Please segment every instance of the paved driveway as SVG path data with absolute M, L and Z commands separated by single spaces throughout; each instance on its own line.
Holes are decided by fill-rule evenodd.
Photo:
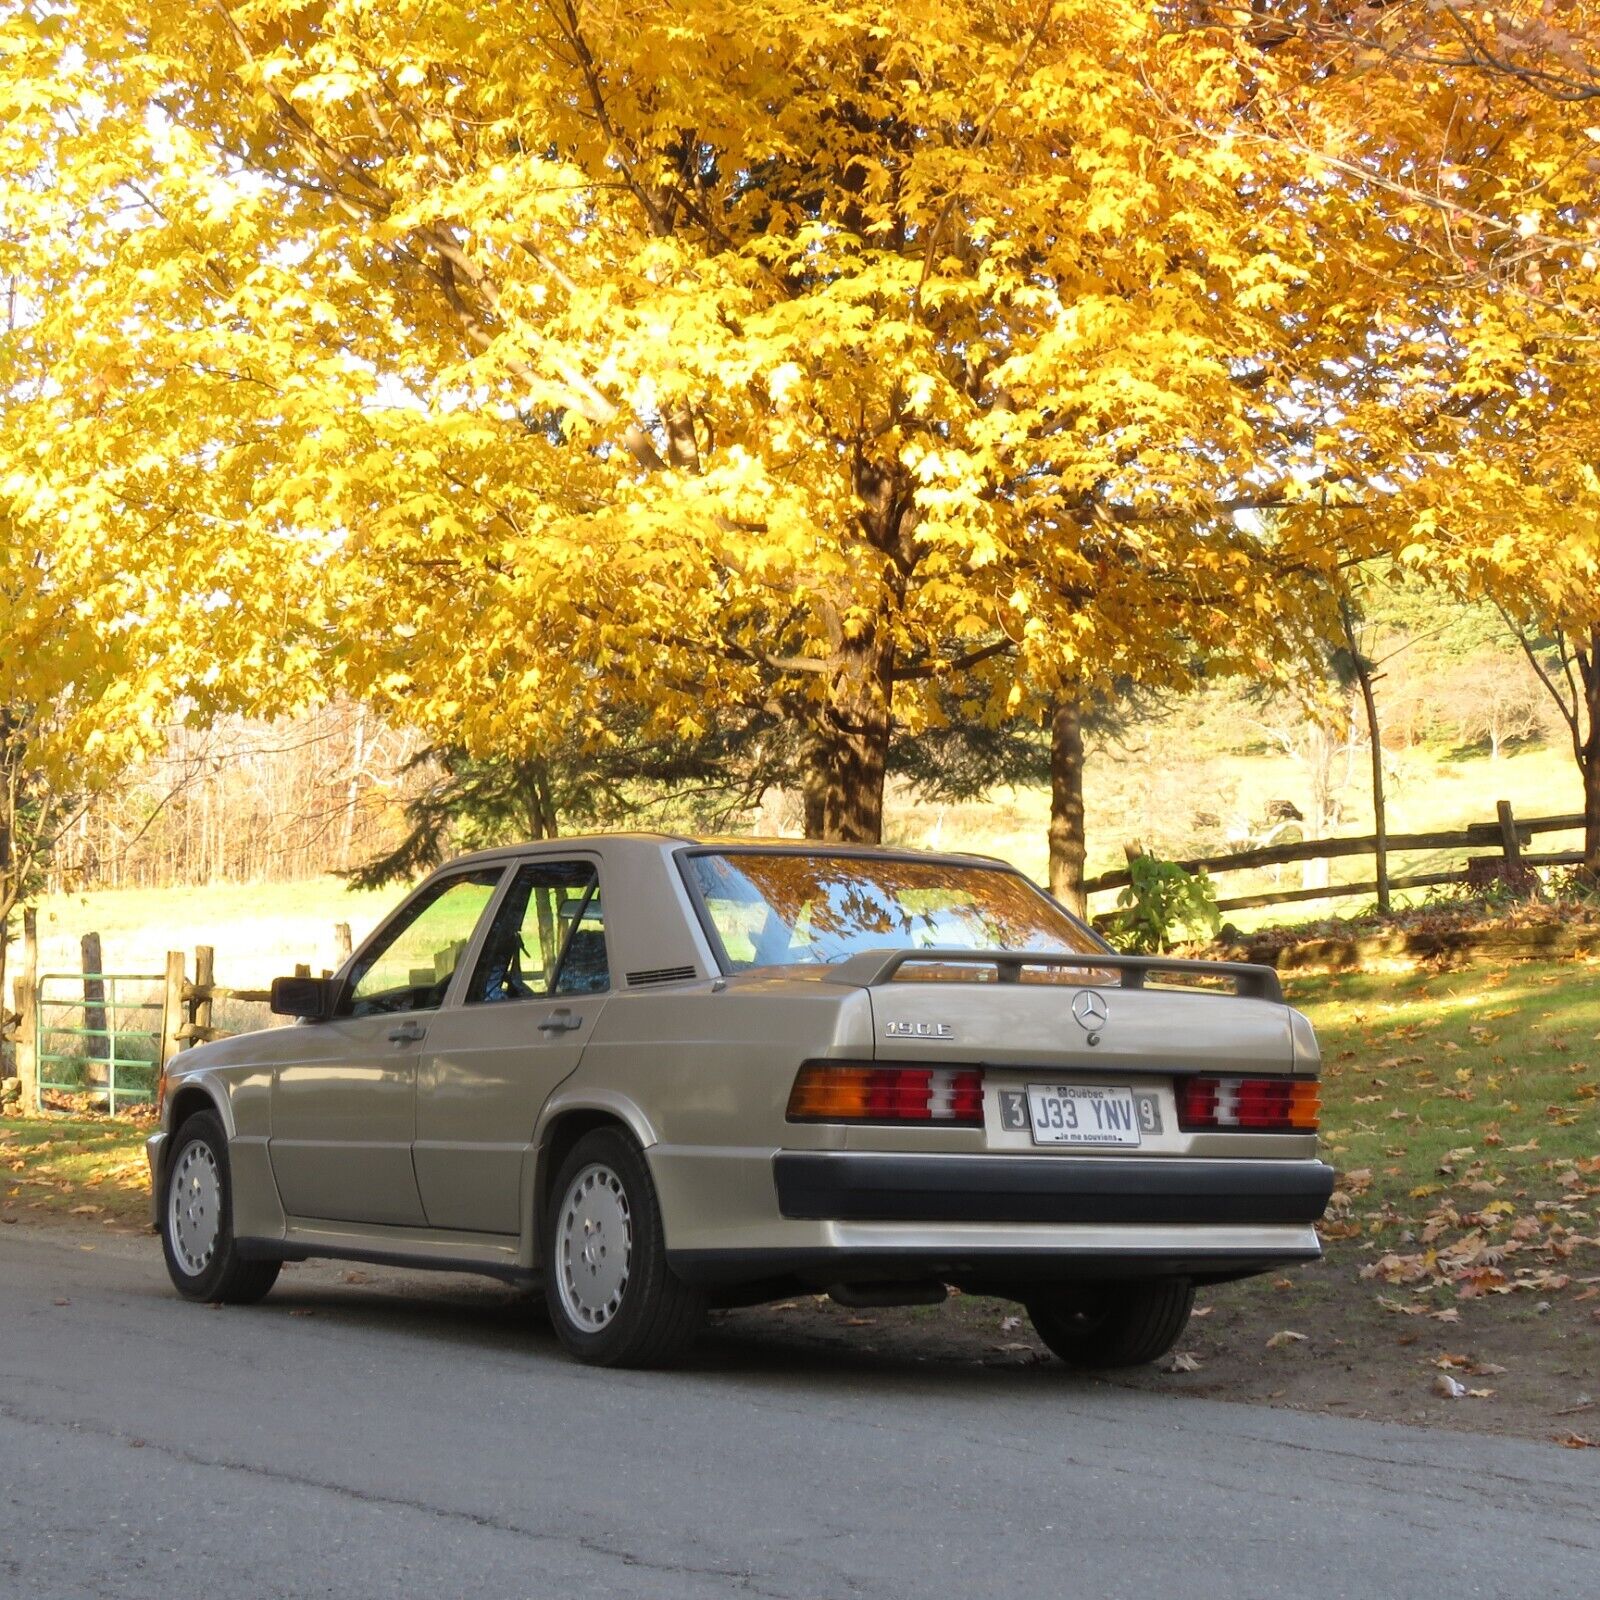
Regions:
M 0 1593 L 10 1600 L 62 1597 L 419 1597 L 841 1597 L 1141 1596 L 1208 1597 L 1595 1596 L 1600 1572 L 1600 1454 L 1117 1390 L 1044 1366 L 1005 1369 L 826 1355 L 735 1332 L 713 1336 L 696 1368 L 674 1374 L 610 1374 L 571 1365 L 510 1292 L 476 1280 L 405 1274 L 322 1265 L 294 1268 L 260 1308 L 213 1310 L 182 1304 L 168 1290 L 155 1241 L 21 1226 L 0 1229 Z

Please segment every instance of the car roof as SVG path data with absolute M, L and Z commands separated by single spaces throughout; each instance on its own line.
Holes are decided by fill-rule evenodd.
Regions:
M 617 845 L 652 846 L 663 849 L 696 848 L 763 851 L 923 861 L 992 866 L 1015 870 L 1010 863 L 996 857 L 969 852 L 927 851 L 904 847 L 756 835 L 699 835 L 683 832 L 639 830 L 604 832 L 528 841 L 490 848 L 453 858 L 442 865 L 453 869 L 471 863 L 495 863 L 534 852 L 598 850 Z

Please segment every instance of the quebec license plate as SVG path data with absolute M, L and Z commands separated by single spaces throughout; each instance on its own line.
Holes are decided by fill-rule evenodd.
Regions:
M 1137 1100 L 1151 1098 L 1120 1087 L 1028 1084 L 1027 1089 L 1032 1138 L 1035 1145 L 1062 1145 L 1125 1148 L 1141 1145 L 1141 1125 L 1148 1120 Z

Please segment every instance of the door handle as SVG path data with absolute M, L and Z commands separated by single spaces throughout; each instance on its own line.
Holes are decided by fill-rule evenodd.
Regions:
M 426 1029 L 419 1024 L 412 1022 L 408 1022 L 390 1031 L 387 1036 L 389 1041 L 395 1043 L 408 1043 L 419 1042 L 425 1038 Z
M 537 1023 L 538 1030 L 548 1033 L 559 1033 L 577 1030 L 582 1026 L 582 1017 L 575 1014 L 569 1007 L 560 1007 Z

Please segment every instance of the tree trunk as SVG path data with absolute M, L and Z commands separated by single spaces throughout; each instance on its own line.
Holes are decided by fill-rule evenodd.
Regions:
M 1087 915 L 1087 900 L 1083 889 L 1086 854 L 1086 842 L 1083 785 L 1084 757 L 1081 701 L 1074 694 L 1064 693 L 1055 700 L 1051 723 L 1051 812 L 1049 826 L 1049 880 L 1051 892 L 1076 915 Z
M 820 729 L 814 727 L 804 735 L 800 756 L 801 794 L 804 837 L 809 840 L 822 840 L 825 836 L 829 762 L 825 740 Z
M 1586 714 L 1586 725 L 1574 742 L 1583 779 L 1584 801 L 1584 863 L 1580 874 L 1589 885 L 1600 887 L 1600 624 L 1590 629 L 1586 647 L 1574 652 Z
M 1361 652 L 1351 607 L 1347 598 L 1340 595 L 1340 611 L 1353 666 L 1363 701 L 1368 729 L 1371 755 L 1371 789 L 1375 828 L 1375 874 L 1378 912 L 1386 917 L 1391 911 L 1386 820 L 1386 800 L 1383 769 L 1381 732 L 1370 665 Z
M 881 840 L 886 769 L 890 738 L 893 659 L 892 643 L 885 642 L 886 627 L 844 642 L 832 662 L 821 736 L 814 748 L 822 759 L 822 839 L 843 842 L 877 843 Z

